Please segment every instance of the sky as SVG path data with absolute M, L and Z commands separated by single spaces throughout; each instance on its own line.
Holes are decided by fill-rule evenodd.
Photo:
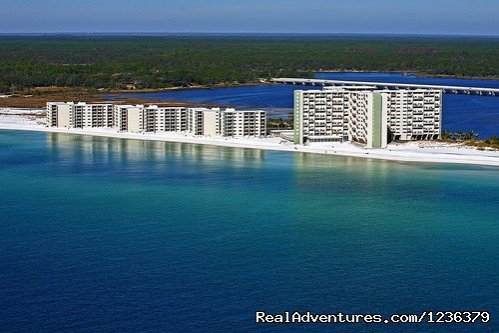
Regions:
M 205 33 L 355 33 L 490 35 L 499 36 L 499 0 L 307 0 L 120 0 L 0 0 L 0 33 L 63 33 L 88 32 L 95 33 L 118 32 L 136 32 L 140 33 L 153 32 L 177 33 L 182 32 Z

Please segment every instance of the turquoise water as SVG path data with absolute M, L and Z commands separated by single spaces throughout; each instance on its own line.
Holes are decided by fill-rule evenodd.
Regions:
M 374 332 L 498 332 L 499 309 L 499 172 L 498 168 L 434 164 L 418 164 L 171 143 L 152 142 L 49 133 L 0 131 L 0 331 L 177 332 L 291 332 L 316 331 Z M 418 313 L 425 310 L 488 310 L 493 320 L 487 325 L 387 325 L 381 324 L 288 326 L 254 324 L 255 311 L 278 312 L 289 310 L 335 313 Z

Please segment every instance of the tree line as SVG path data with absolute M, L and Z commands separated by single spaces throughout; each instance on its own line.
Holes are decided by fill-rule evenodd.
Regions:
M 0 36 L 0 91 L 4 93 L 21 91 L 27 88 L 45 86 L 85 87 L 110 89 L 141 88 L 158 88 L 178 86 L 207 85 L 221 83 L 246 83 L 277 76 L 310 77 L 317 70 L 418 71 L 429 74 L 488 77 L 496 79 L 499 72 L 499 38 L 391 37 L 285 36 L 110 36 Z

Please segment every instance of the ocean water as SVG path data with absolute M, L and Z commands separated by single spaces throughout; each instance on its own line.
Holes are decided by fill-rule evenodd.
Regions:
M 258 85 L 254 86 L 231 87 L 207 89 L 194 89 L 152 93 L 128 93 L 123 95 L 148 100 L 171 100 L 198 103 L 218 104 L 240 108 L 256 108 L 265 109 L 271 118 L 288 117 L 292 113 L 293 101 L 293 90 L 298 89 L 321 89 L 320 87 L 284 85 Z M 488 96 L 464 95 L 445 94 L 443 98 L 443 129 L 453 131 L 475 131 L 482 138 L 487 138 L 494 135 L 499 136 L 499 98 Z M 357 81 L 366 81 L 423 84 L 428 84 L 485 87 L 499 88 L 499 81 L 493 80 L 440 78 L 409 76 L 398 73 L 369 72 L 365 73 L 319 73 L 315 76 L 320 79 L 331 79 Z
M 409 163 L 173 143 L 138 141 L 52 133 L 0 131 L 0 332 L 300 332 L 499 332 L 499 169 L 490 167 Z M 255 311 L 280 312 L 290 310 L 330 313 L 415 313 L 444 310 L 478 310 L 491 312 L 490 324 L 342 324 L 285 325 L 255 324 Z

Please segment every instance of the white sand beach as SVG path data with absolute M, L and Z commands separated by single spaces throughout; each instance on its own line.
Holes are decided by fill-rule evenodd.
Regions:
M 424 141 L 419 142 L 393 143 L 384 149 L 368 149 L 349 143 L 319 143 L 308 146 L 296 145 L 279 137 L 263 138 L 238 138 L 194 136 L 182 133 L 121 133 L 109 128 L 76 129 L 58 128 L 46 128 L 44 119 L 33 115 L 40 115 L 43 110 L 21 110 L 0 108 L 0 130 L 21 130 L 51 132 L 65 133 L 128 139 L 149 140 L 211 145 L 231 147 L 283 151 L 345 156 L 410 162 L 445 163 L 495 166 L 499 167 L 499 151 L 481 150 L 460 144 Z

